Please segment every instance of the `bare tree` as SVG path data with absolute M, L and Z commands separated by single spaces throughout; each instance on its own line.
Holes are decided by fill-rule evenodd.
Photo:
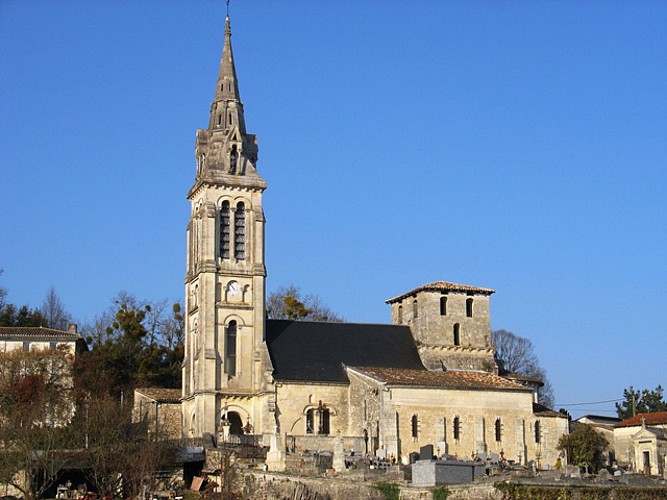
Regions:
M 183 345 L 185 328 L 184 317 L 182 313 L 182 306 L 180 302 L 175 302 L 172 306 L 172 314 L 162 320 L 161 329 L 161 333 L 162 341 L 170 350 L 174 349 L 178 346 Z
M 535 353 L 532 342 L 528 339 L 517 335 L 512 332 L 504 330 L 497 330 L 492 332 L 492 344 L 494 348 L 494 355 L 497 362 L 502 373 L 515 373 L 541 381 L 544 384 L 539 388 L 538 393 L 541 404 L 551 407 L 554 402 L 553 388 L 547 377 L 546 371 L 540 366 L 539 361 Z
M 41 350 L 26 352 L 18 350 L 0 354 L 0 481 L 14 486 L 21 491 L 26 499 L 39 498 L 56 480 L 61 469 L 66 468 L 72 460 L 72 455 L 62 451 L 70 447 L 70 434 L 67 425 L 73 410 L 72 380 L 71 375 L 72 355 L 65 349 L 58 348 L 54 350 Z
M 3 287 L 0 287 L 0 311 L 2 311 L 6 305 L 7 289 Z M 4 270 L 0 268 L 0 276 L 4 271 Z
M 311 294 L 303 294 L 299 288 L 291 284 L 289 287 L 281 287 L 269 294 L 267 301 L 267 314 L 270 319 L 284 319 L 327 322 L 343 322 L 344 319 L 327 306 L 322 304 L 321 300 L 317 295 Z
M 69 313 L 65 309 L 58 295 L 53 287 L 51 287 L 47 294 L 43 303 L 40 309 L 42 316 L 46 319 L 47 327 L 62 330 L 66 330 L 71 317 Z

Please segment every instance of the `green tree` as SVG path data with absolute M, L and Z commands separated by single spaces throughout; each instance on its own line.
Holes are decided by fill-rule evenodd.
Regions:
M 662 411 L 667 411 L 667 403 L 664 399 L 663 394 L 663 388 L 659 385 L 653 390 L 644 389 L 642 390 L 636 390 L 631 386 L 623 391 L 623 396 L 624 400 L 620 403 L 615 404 L 618 417 L 622 419 L 627 419 L 639 413 L 650 413 Z
M 589 472 L 596 473 L 603 464 L 603 455 L 609 443 L 605 437 L 598 433 L 591 427 L 585 424 L 576 424 L 570 434 L 562 435 L 559 440 L 557 449 L 566 452 L 568 459 L 568 463 L 584 468 Z
M 0 312 L 0 326 L 11 327 L 46 327 L 47 323 L 46 320 L 38 309 L 30 309 L 26 304 L 18 308 L 13 304 L 7 303 Z
M 327 306 L 322 304 L 321 300 L 317 295 L 311 294 L 303 294 L 299 288 L 292 285 L 288 287 L 281 287 L 269 294 L 267 301 L 267 314 L 270 319 L 283 319 L 328 322 L 343 322 L 344 319 Z
M 76 365 L 77 387 L 81 389 L 80 397 L 90 394 L 129 395 L 136 386 L 181 387 L 181 363 L 183 358 L 184 324 L 180 303 L 173 304 L 171 314 L 167 315 L 166 300 L 151 303 L 141 303 L 125 292 L 121 292 L 114 301 L 116 308 L 97 317 L 94 325 L 85 327 L 90 342 L 91 350 L 78 358 Z

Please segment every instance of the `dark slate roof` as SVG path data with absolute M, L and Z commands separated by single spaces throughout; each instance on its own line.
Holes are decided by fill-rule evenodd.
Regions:
M 538 403 L 533 403 L 533 412 L 536 416 L 549 417 L 568 418 L 567 415 L 556 411 Z
M 496 292 L 492 289 L 444 281 L 438 281 L 423 285 L 403 294 L 385 301 L 385 303 L 390 304 L 399 301 L 423 291 L 444 292 L 456 292 L 476 294 L 491 296 L 490 295 Z
M 267 343 L 274 369 L 273 379 L 287 381 L 315 381 L 349 383 L 343 366 L 388 367 L 421 370 L 425 370 L 408 326 L 394 325 L 312 322 L 283 320 L 267 320 Z

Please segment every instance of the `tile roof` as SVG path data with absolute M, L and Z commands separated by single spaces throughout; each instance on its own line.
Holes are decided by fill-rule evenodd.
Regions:
M 431 387 L 450 389 L 473 390 L 506 390 L 528 392 L 532 392 L 532 390 L 522 385 L 491 373 L 483 372 L 459 371 L 435 371 L 389 368 L 365 367 L 353 367 L 390 385 L 397 385 Z
M 9 341 L 19 341 L 28 340 L 37 341 L 41 340 L 48 341 L 75 341 L 82 338 L 78 333 L 42 327 L 0 327 L 0 340 Z
M 568 418 L 568 416 L 538 403 L 533 403 L 533 413 L 537 416 L 547 417 L 551 417 Z
M 407 326 L 397 325 L 311 322 L 283 320 L 267 320 L 267 331 L 266 340 L 274 370 L 273 376 L 276 380 L 289 381 L 315 381 L 349 383 L 344 366 L 362 366 L 407 368 L 417 370 L 425 370 L 422 364 L 410 330 Z
M 149 398 L 159 402 L 170 403 L 179 403 L 182 393 L 181 389 L 160 388 L 152 387 L 147 388 L 136 388 L 135 391 Z
M 662 412 L 643 413 L 638 414 L 628 419 L 622 421 L 614 426 L 616 428 L 640 426 L 642 425 L 642 419 L 645 419 L 646 425 L 654 425 L 667 424 L 667 410 Z
M 422 291 L 447 292 L 457 292 L 487 295 L 495 294 L 495 290 L 491 289 L 462 284 L 460 284 L 444 281 L 437 281 L 423 285 L 403 294 L 385 301 L 388 304 L 396 302 L 408 297 L 413 296 Z

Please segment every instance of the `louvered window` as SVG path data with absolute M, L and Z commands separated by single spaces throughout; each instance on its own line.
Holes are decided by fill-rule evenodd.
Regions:
M 220 214 L 220 254 L 222 259 L 230 259 L 230 205 L 228 201 L 223 201 Z
M 226 373 L 231 376 L 236 376 L 236 348 L 237 326 L 236 321 L 230 321 L 227 327 L 226 336 L 226 344 L 225 348 L 226 352 Z
M 242 202 L 237 205 L 235 213 L 235 258 L 238 260 L 245 260 L 245 206 Z

